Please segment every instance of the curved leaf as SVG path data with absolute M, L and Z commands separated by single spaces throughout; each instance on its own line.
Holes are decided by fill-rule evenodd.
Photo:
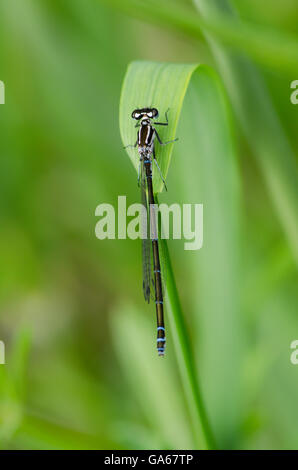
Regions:
M 161 148 L 157 146 L 157 160 L 165 178 L 167 174 L 174 146 L 179 158 L 180 173 L 184 185 L 191 185 L 191 193 L 185 192 L 182 202 L 188 194 L 196 195 L 194 201 L 206 203 L 209 209 L 206 215 L 206 229 L 210 245 L 205 248 L 203 258 L 193 255 L 193 260 L 204 266 L 206 277 L 219 292 L 218 301 L 210 299 L 209 290 L 202 294 L 205 311 L 212 307 L 212 330 L 208 336 L 217 335 L 218 344 L 222 346 L 222 355 L 216 367 L 231 364 L 231 374 L 238 373 L 240 360 L 238 342 L 233 342 L 233 325 L 237 325 L 238 307 L 238 296 L 234 294 L 233 283 L 238 277 L 239 226 L 238 209 L 240 195 L 233 134 L 231 130 L 231 119 L 224 90 L 217 75 L 211 68 L 204 65 L 145 62 L 133 62 L 128 68 L 123 85 L 120 104 L 120 130 L 124 145 L 135 143 L 137 131 L 130 112 L 139 107 L 154 106 L 158 108 L 161 116 L 170 107 L 169 125 L 160 132 L 163 141 L 172 140 L 176 135 L 177 127 L 186 94 L 188 98 L 183 113 L 178 142 Z M 191 416 L 195 440 L 199 448 L 214 448 L 214 442 L 202 397 L 196 369 L 196 360 L 187 330 L 185 317 L 182 311 L 166 241 L 163 240 L 167 273 L 167 303 L 170 313 L 169 319 L 182 380 Z M 220 398 L 217 391 L 218 407 L 223 406 L 223 401 L 228 405 L 223 407 L 226 417 L 233 414 L 234 398 L 240 396 L 236 381 L 230 389 L 230 400 L 224 394 Z M 137 148 L 127 148 L 128 154 L 137 172 L 139 160 Z M 162 182 L 155 171 L 153 181 L 155 193 L 162 190 Z M 210 350 L 211 343 L 209 343 L 207 352 L 213 361 L 215 352 Z M 232 418 L 230 428 L 232 433 L 238 425 Z M 225 387 L 224 377 L 221 376 L 218 386 Z M 223 327 L 217 328 L 217 318 Z M 219 260 L 214 259 L 214 252 Z
M 157 108 L 160 114 L 158 120 L 165 123 L 165 113 L 169 108 L 169 126 L 158 129 L 158 131 L 162 141 L 168 141 L 175 138 L 178 121 L 184 98 L 191 76 L 198 66 L 197 64 L 179 64 L 138 61 L 130 64 L 125 77 L 122 90 L 120 102 L 120 131 L 124 146 L 135 144 L 137 134 L 137 130 L 135 127 L 136 121 L 131 118 L 132 111 L 136 108 L 148 107 L 153 106 Z M 157 143 L 157 157 L 158 163 L 164 178 L 166 178 L 174 143 L 162 147 Z M 157 167 L 153 167 L 153 186 L 156 193 L 162 190 L 163 184 L 158 173 Z M 127 150 L 130 159 L 138 172 L 139 159 L 137 149 L 128 147 Z M 179 145 L 179 141 L 174 144 Z

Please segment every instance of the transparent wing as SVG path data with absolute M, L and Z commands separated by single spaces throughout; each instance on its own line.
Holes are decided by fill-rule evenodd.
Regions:
M 166 288 L 167 272 L 165 259 L 166 259 L 163 246 L 164 246 L 162 241 L 161 238 L 161 222 L 159 219 L 159 234 L 158 232 L 159 240 L 159 251 L 160 263 L 161 273 L 162 289 L 163 297 L 164 297 L 166 292 Z
M 143 280 L 143 291 L 146 302 L 150 303 L 150 297 L 154 302 L 155 298 L 155 279 L 152 260 L 152 241 L 150 237 L 150 212 L 148 204 L 147 191 L 147 184 L 144 165 L 141 161 L 141 173 L 140 177 L 141 195 L 141 201 L 144 208 L 141 219 L 142 219 L 142 234 L 146 236 L 146 238 L 142 237 L 142 258 Z M 166 266 L 163 245 L 162 241 L 160 239 L 161 230 L 158 230 L 159 244 L 159 252 L 161 272 L 162 288 L 163 295 L 165 295 L 166 289 Z
M 140 177 L 141 195 L 141 201 L 144 208 L 141 218 L 142 226 L 142 258 L 143 280 L 143 290 L 145 301 L 149 303 L 150 301 L 150 297 L 153 297 L 152 293 L 153 281 L 152 274 L 151 251 L 150 229 L 148 203 L 146 188 L 146 180 L 143 162 L 141 162 L 141 173 Z
M 149 211 L 149 219 L 153 216 L 156 222 L 149 220 L 150 223 L 153 222 L 152 225 L 153 227 L 151 231 L 154 238 L 158 237 L 158 247 L 159 255 L 160 271 L 162 287 L 162 292 L 165 296 L 166 286 L 166 266 L 165 259 L 166 259 L 164 251 L 164 244 L 161 238 L 161 217 L 160 213 L 154 211 L 153 209 Z M 153 285 L 152 292 L 152 297 L 155 301 L 155 282 L 154 267 L 152 262 L 151 265 L 151 270 L 152 287 Z M 156 205 L 154 206 L 156 210 L 157 208 L 158 201 L 155 201 Z M 152 239 L 151 242 L 152 245 Z

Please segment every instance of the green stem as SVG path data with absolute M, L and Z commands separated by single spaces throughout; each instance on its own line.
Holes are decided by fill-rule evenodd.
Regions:
M 199 444 L 200 448 L 205 449 L 216 449 L 215 439 L 212 432 L 204 403 L 196 370 L 193 353 L 190 344 L 189 337 L 178 293 L 169 252 L 166 240 L 160 237 L 163 250 L 163 254 L 167 272 L 167 293 L 166 300 L 171 312 L 170 321 L 174 339 L 174 343 L 183 384 L 187 398 L 193 423 L 193 428 L 196 440 Z M 157 196 L 155 194 L 156 204 L 158 204 Z

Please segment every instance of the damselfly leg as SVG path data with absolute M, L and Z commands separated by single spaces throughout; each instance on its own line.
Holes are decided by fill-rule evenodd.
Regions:
M 156 122 L 153 124 L 157 125 L 168 126 L 168 113 L 170 109 L 169 107 L 165 113 L 166 123 Z
M 130 148 L 136 148 L 138 143 L 138 141 L 136 141 L 135 144 L 131 145 L 133 144 L 129 144 L 123 147 L 123 149 Z
M 153 154 L 154 162 L 156 165 L 158 169 L 159 173 L 164 185 L 166 192 L 167 190 L 167 188 L 166 183 L 162 174 L 161 170 L 159 166 L 156 158 L 155 149 L 153 149 Z
M 179 139 L 177 138 L 176 138 L 172 140 L 166 142 L 162 142 L 159 136 L 159 135 L 155 129 L 155 134 L 157 138 L 160 145 L 165 146 L 163 145 L 168 145 L 168 144 L 176 142 Z

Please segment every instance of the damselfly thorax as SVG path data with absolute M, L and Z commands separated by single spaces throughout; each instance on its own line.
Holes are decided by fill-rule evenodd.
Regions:
M 166 189 L 166 184 L 156 159 L 155 148 L 155 137 L 161 146 L 175 141 L 162 142 L 151 120 L 157 118 L 159 114 L 157 108 L 144 108 L 137 109 L 132 112 L 132 118 L 139 122 L 135 126 L 139 128 L 136 142 L 133 147 L 137 146 L 140 159 L 139 161 L 138 182 L 141 187 L 142 203 L 146 209 L 145 211 L 146 223 L 149 218 L 149 226 L 154 225 L 153 219 L 150 222 L 151 212 L 150 207 L 155 207 L 155 203 L 152 179 L 152 164 L 155 163 Z M 143 267 L 143 290 L 145 299 L 149 304 L 152 286 L 154 287 L 156 309 L 157 325 L 157 349 L 160 356 L 164 356 L 166 338 L 165 337 L 162 278 L 158 237 L 158 231 L 155 229 L 153 237 L 148 236 L 142 239 Z M 154 122 L 154 125 L 168 126 L 168 122 L 167 111 L 165 114 L 166 119 L 166 123 Z M 150 269 L 153 261 L 153 271 Z M 152 259 L 151 256 L 151 247 L 152 249 Z
M 140 124 L 140 128 L 138 132 L 138 145 L 139 153 L 141 154 L 143 153 L 145 149 L 150 149 L 150 153 L 153 153 L 153 149 L 155 134 L 155 130 L 152 125 L 150 121 L 150 120 L 145 117 L 141 120 Z

